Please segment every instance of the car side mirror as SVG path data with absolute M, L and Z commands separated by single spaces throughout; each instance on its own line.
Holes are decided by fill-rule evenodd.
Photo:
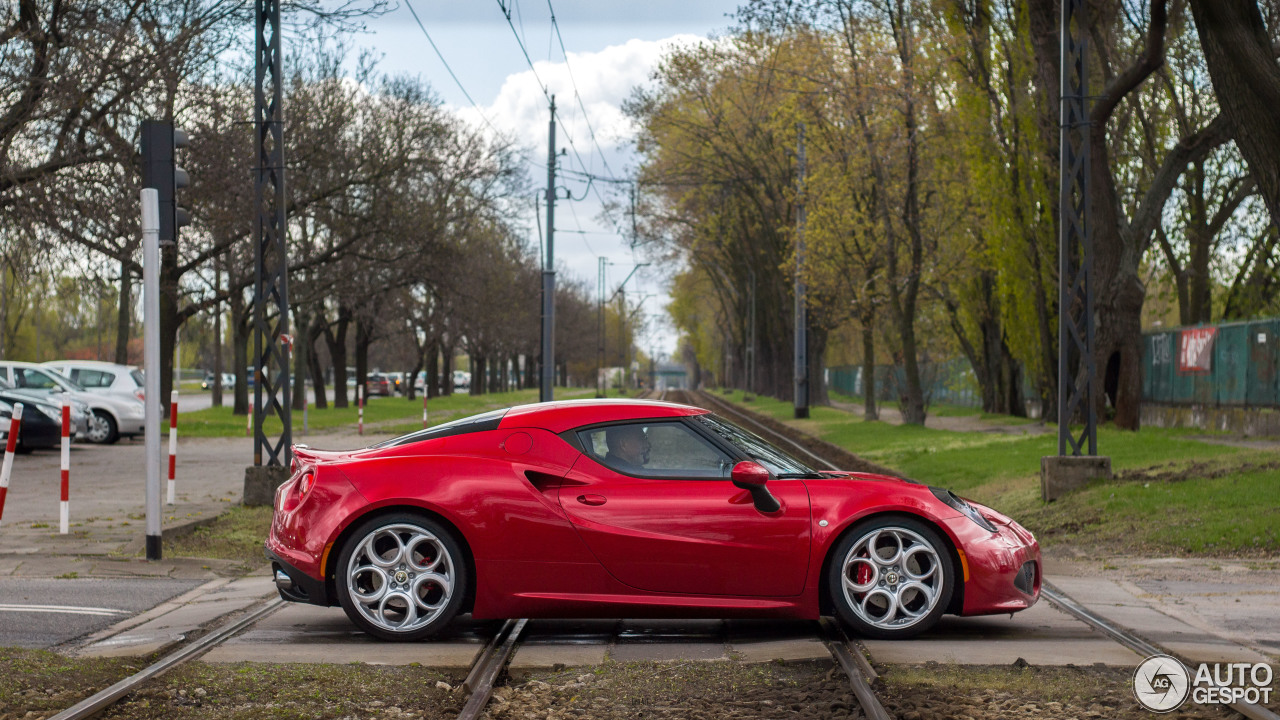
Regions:
M 781 504 L 770 492 L 766 486 L 769 476 L 768 470 L 758 463 L 751 461 L 743 461 L 736 464 L 731 471 L 731 480 L 735 487 L 746 490 L 751 494 L 755 508 L 762 513 L 774 513 L 781 509 Z

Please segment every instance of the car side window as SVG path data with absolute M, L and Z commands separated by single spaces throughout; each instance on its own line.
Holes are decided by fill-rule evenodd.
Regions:
M 721 479 L 728 477 L 733 463 L 728 455 L 680 422 L 642 422 L 613 425 L 583 430 L 578 433 L 583 447 L 596 461 L 617 472 L 633 476 L 663 478 Z
M 21 388 L 40 389 L 40 390 L 53 389 L 59 389 L 59 387 L 50 376 L 42 372 L 28 368 L 15 368 L 15 373 L 17 380 L 16 385 Z
M 114 380 L 114 375 L 100 371 L 94 370 L 83 369 L 73 372 L 72 380 L 85 387 L 102 388 L 110 386 Z

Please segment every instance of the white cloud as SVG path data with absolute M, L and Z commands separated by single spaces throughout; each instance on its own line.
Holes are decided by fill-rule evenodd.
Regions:
M 622 110 L 622 105 L 636 86 L 645 84 L 664 54 L 673 46 L 704 42 L 704 38 L 694 35 L 678 35 L 656 41 L 633 39 L 623 44 L 610 46 L 596 52 L 568 52 L 568 62 L 534 62 L 535 73 L 529 69 L 507 76 L 494 101 L 480 110 L 501 131 L 513 134 L 519 144 L 531 150 L 546 149 L 548 106 L 538 80 L 555 96 L 561 124 L 558 143 L 563 146 L 567 135 L 584 156 L 592 149 L 590 132 L 574 94 L 574 82 L 600 147 L 607 152 L 618 150 L 633 139 L 634 129 Z M 474 108 L 459 108 L 458 113 L 472 121 L 483 125 Z

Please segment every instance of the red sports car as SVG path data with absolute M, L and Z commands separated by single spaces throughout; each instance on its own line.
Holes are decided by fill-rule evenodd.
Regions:
M 906 638 L 932 627 L 943 613 L 979 615 L 1020 611 L 1037 602 L 1041 579 L 1039 546 L 1029 532 L 1007 517 L 941 489 L 877 475 L 818 471 L 754 435 L 701 408 L 650 401 L 590 400 L 520 406 L 461 419 L 352 452 L 323 452 L 296 445 L 291 478 L 277 490 L 272 528 L 265 546 L 280 594 L 287 600 L 341 606 L 355 624 L 375 637 L 407 641 L 432 635 L 464 611 L 478 618 L 541 617 L 702 617 L 813 618 L 834 613 L 863 637 Z

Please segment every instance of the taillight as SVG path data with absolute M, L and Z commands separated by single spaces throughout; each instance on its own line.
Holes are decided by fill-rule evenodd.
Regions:
M 304 497 L 313 486 L 315 482 L 315 477 L 314 472 L 307 472 L 300 478 L 299 487 L 300 496 Z
M 137 389 L 134 393 L 138 400 L 145 401 L 145 392 L 141 389 Z

